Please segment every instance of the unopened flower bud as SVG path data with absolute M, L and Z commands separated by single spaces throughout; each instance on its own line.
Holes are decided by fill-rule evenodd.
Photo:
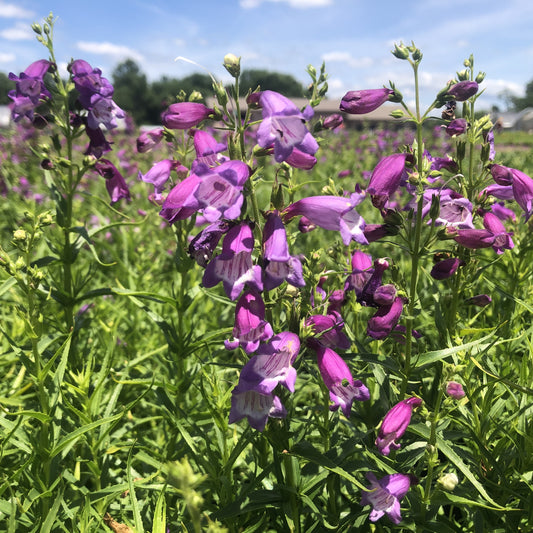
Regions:
M 21 270 L 25 268 L 26 267 L 26 263 L 24 259 L 24 258 L 19 256 L 16 261 L 15 264 L 16 271 L 17 270 Z
M 390 116 L 396 119 L 403 118 L 405 115 L 404 111 L 400 109 L 399 109 L 392 111 L 390 114 Z
M 224 106 L 227 104 L 228 100 L 228 96 L 225 88 L 222 82 L 217 83 L 213 85 L 213 86 L 217 100 L 220 106 Z
M 237 78 L 240 74 L 240 64 L 241 58 L 237 57 L 233 54 L 230 53 L 225 55 L 223 65 L 233 78 Z
M 399 44 L 401 45 L 394 44 L 394 49 L 391 53 L 396 57 L 399 59 L 405 60 L 408 59 L 409 55 L 409 51 L 406 46 L 402 43 Z
M 18 229 L 14 231 L 13 236 L 13 240 L 16 241 L 22 241 L 26 240 L 27 236 L 27 232 L 25 230 L 21 229 Z
M 196 90 L 193 90 L 190 94 L 188 98 L 188 101 L 191 102 L 198 102 L 202 100 L 204 98 L 203 97 L 202 93 Z
M 441 485 L 443 489 L 449 491 L 453 491 L 457 485 L 459 481 L 457 475 L 454 473 L 447 473 L 442 476 L 442 477 L 438 479 L 438 483 Z
M 457 72 L 457 76 L 459 81 L 464 81 L 469 79 L 469 74 L 468 70 L 464 69 L 464 70 Z
M 31 26 L 32 29 L 37 35 L 41 35 L 42 33 L 42 29 L 40 25 L 41 24 L 35 23 L 34 22 Z
M 446 390 L 446 394 L 452 398 L 458 400 L 464 397 L 465 393 L 461 384 L 457 382 L 453 381 L 451 381 L 447 383 Z
M 417 48 L 413 51 L 412 56 L 413 60 L 417 62 L 420 62 L 422 59 L 423 55 L 419 48 Z
M 475 80 L 478 84 L 483 82 L 486 76 L 486 73 L 481 71 L 480 71 L 476 77 Z

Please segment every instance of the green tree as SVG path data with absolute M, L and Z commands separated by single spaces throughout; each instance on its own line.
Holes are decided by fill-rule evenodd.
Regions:
M 15 88 L 15 84 L 13 81 L 9 80 L 8 76 L 4 73 L 0 71 L 0 105 L 6 105 L 13 101 L 7 96 L 9 91 Z
M 511 105 L 514 110 L 519 111 L 529 107 L 533 107 L 533 79 L 525 86 L 525 96 L 523 97 L 509 96 L 508 99 Z
M 250 69 L 242 71 L 240 83 L 240 93 L 244 96 L 250 90 L 255 90 L 258 86 L 263 90 L 271 90 L 276 91 L 288 97 L 302 97 L 304 93 L 304 86 L 291 75 L 259 69 Z
M 137 124 L 142 124 L 147 122 L 150 115 L 149 86 L 146 76 L 140 69 L 136 62 L 131 59 L 127 59 L 116 67 L 112 73 L 112 77 L 114 89 L 114 94 L 113 98 L 117 105 L 130 114 Z

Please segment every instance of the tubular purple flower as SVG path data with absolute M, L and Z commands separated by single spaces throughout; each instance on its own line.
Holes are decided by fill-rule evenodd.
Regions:
M 155 128 L 148 131 L 145 131 L 140 134 L 136 141 L 137 153 L 144 153 L 149 152 L 153 148 L 160 143 L 163 137 L 164 129 L 162 128 Z
M 235 314 L 235 324 L 233 330 L 233 339 L 224 342 L 225 346 L 229 351 L 235 349 L 240 345 L 246 353 L 250 354 L 256 351 L 259 346 L 260 341 L 264 341 L 272 337 L 274 333 L 270 324 L 265 319 L 265 305 L 260 295 L 257 291 L 251 290 L 243 293 L 237 303 Z
M 399 473 L 388 475 L 378 480 L 372 472 L 365 475 L 370 482 L 370 487 L 368 491 L 363 492 L 361 499 L 361 506 L 372 505 L 372 510 L 369 516 L 370 521 L 375 522 L 386 514 L 393 523 L 398 524 L 401 522 L 401 515 L 400 500 L 405 496 L 413 482 L 411 476 Z
M 210 222 L 223 218 L 230 220 L 240 217 L 243 200 L 242 189 L 249 176 L 249 168 L 244 162 L 236 160 L 229 160 L 215 167 L 211 168 L 204 164 L 200 163 L 195 166 L 194 173 L 199 176 L 200 182 L 194 193 L 204 217 Z
M 391 196 L 398 188 L 402 179 L 407 176 L 405 167 L 407 154 L 394 154 L 381 159 L 373 170 L 366 192 L 372 196 L 372 203 L 377 209 L 382 209 Z
M 374 339 L 380 340 L 387 337 L 397 325 L 403 309 L 403 301 L 401 297 L 396 297 L 394 301 L 391 305 L 379 307 L 373 317 L 367 322 L 367 334 Z
M 389 262 L 385 259 L 381 258 L 374 261 L 371 276 L 370 276 L 357 297 L 358 302 L 366 306 L 378 306 L 374 299 L 374 295 L 378 287 L 382 286 L 382 280 L 383 274 L 389 267 Z
M 488 248 L 494 244 L 495 236 L 492 232 L 486 229 L 461 229 L 456 232 L 457 234 L 453 237 L 456 242 L 466 248 L 475 249 Z
M 253 232 L 248 222 L 242 222 L 230 229 L 224 238 L 221 254 L 213 259 L 207 266 L 203 276 L 202 285 L 207 288 L 213 287 L 222 281 L 226 295 L 235 301 L 246 284 L 260 292 L 263 288 L 261 277 L 261 267 L 252 264 L 252 253 L 254 245 Z
M 373 296 L 374 303 L 379 307 L 391 305 L 395 300 L 397 295 L 397 291 L 396 287 L 392 284 L 386 284 L 380 286 L 375 289 Z
M 309 105 L 302 113 L 291 100 L 274 91 L 267 90 L 259 93 L 259 103 L 262 109 L 262 115 L 263 119 L 257 131 L 257 143 L 263 148 L 274 146 L 274 157 L 277 163 L 286 161 L 295 148 L 306 154 L 314 155 L 318 149 L 318 144 L 305 125 L 305 122 L 313 116 L 313 109 Z
M 112 150 L 111 143 L 106 140 L 104 133 L 100 127 L 93 129 L 86 125 L 85 130 L 89 138 L 89 144 L 84 154 L 87 155 L 94 155 L 98 160 L 104 153 Z
M 162 115 L 162 124 L 169 129 L 188 129 L 199 124 L 201 122 L 214 113 L 213 109 L 207 108 L 204 104 L 195 102 L 181 102 L 179 103 L 171 104 L 168 108 Z
M 95 171 L 105 178 L 106 187 L 111 199 L 111 204 L 115 203 L 123 198 L 130 200 L 130 196 L 129 189 L 122 175 L 114 165 L 108 159 L 100 159 L 94 166 Z
M 354 290 L 358 299 L 360 298 L 364 287 L 368 281 L 372 277 L 373 269 L 373 264 L 372 257 L 368 254 L 365 253 L 357 249 L 352 253 L 351 263 L 352 271 L 346 280 L 344 289 L 345 291 Z
M 337 128 L 343 124 L 344 120 L 341 114 L 336 113 L 331 115 L 330 115 L 325 118 L 323 124 L 324 128 L 332 130 Z
M 480 294 L 469 298 L 464 301 L 468 305 L 474 305 L 480 307 L 484 307 L 488 305 L 492 302 L 492 298 L 489 295 L 485 294 Z
M 264 275 L 264 290 L 271 290 L 282 284 L 285 280 L 290 284 L 297 287 L 302 287 L 306 285 L 303 277 L 301 261 L 296 257 L 290 255 L 286 235 L 286 231 L 278 211 L 272 211 L 267 215 L 263 233 L 263 256 L 265 263 L 263 271 Z
M 313 155 L 305 153 L 300 150 L 294 147 L 291 153 L 286 159 L 285 162 L 294 168 L 306 170 L 310 170 L 316 165 L 317 159 Z
M 188 250 L 189 255 L 202 267 L 205 268 L 212 257 L 213 253 L 217 246 L 221 237 L 230 229 L 230 224 L 228 221 L 218 220 L 205 228 L 196 235 L 190 242 Z
M 512 189 L 515 200 L 525 213 L 525 220 L 528 221 L 533 211 L 533 179 L 519 170 L 515 169 L 511 169 L 513 176 Z
M 394 94 L 394 90 L 383 88 L 381 89 L 376 89 L 352 91 L 347 92 L 341 101 L 340 110 L 350 114 L 365 114 L 375 110 L 388 100 L 390 95 Z
M 516 216 L 515 212 L 511 209 L 505 206 L 503 202 L 496 202 L 491 207 L 491 212 L 495 214 L 500 220 L 504 221 L 509 220 L 516 223 Z
M 307 318 L 305 325 L 312 328 L 315 340 L 322 345 L 334 349 L 346 350 L 350 348 L 351 344 L 348 338 L 342 330 L 344 322 L 340 314 L 336 311 L 332 311 L 325 315 L 313 315 Z
M 246 363 L 241 372 L 238 385 L 233 392 L 237 393 L 252 390 L 261 394 L 270 394 L 279 383 L 292 393 L 295 389 L 296 371 L 293 366 L 298 355 L 300 347 L 300 340 L 296 334 L 284 331 L 271 338 L 269 342 L 260 345 L 256 354 Z
M 434 279 L 439 280 L 447 279 L 451 277 L 463 263 L 459 258 L 452 257 L 437 262 L 433 267 L 430 274 Z
M 196 153 L 196 163 L 202 163 L 210 167 L 212 167 L 229 160 L 227 156 L 218 155 L 227 149 L 227 145 L 223 143 L 219 143 L 212 135 L 202 130 L 197 130 L 194 134 L 193 142 Z M 193 172 L 194 170 L 194 163 L 193 165 Z
M 125 114 L 110 97 L 103 97 L 99 95 L 93 95 L 91 98 L 91 103 L 88 109 L 87 123 L 89 127 L 94 129 L 98 128 L 100 124 L 104 124 L 107 129 L 112 129 L 117 127 L 117 118 L 124 118 Z
M 102 73 L 100 69 L 96 68 L 93 69 L 89 63 L 83 60 L 75 60 L 67 67 L 72 75 L 72 80 L 79 95 L 78 100 L 85 109 L 90 109 L 93 104 L 90 100 L 96 95 L 103 98 L 112 98 L 114 90 L 113 87 L 107 79 L 101 76 Z
M 200 183 L 200 177 L 195 174 L 191 174 L 172 189 L 167 196 L 163 204 L 159 215 L 170 223 L 179 220 L 184 220 L 196 213 L 200 206 L 194 194 Z
M 447 95 L 453 97 L 457 101 L 461 102 L 466 100 L 474 95 L 478 92 L 479 87 L 477 82 L 465 80 L 466 81 L 461 81 L 453 85 L 448 91 Z
M 447 126 L 445 130 L 447 135 L 451 136 L 455 136 L 460 135 L 466 132 L 468 124 L 466 120 L 462 118 L 458 118 L 451 121 Z
M 503 254 L 505 249 L 511 249 L 515 247 L 511 237 L 512 233 L 507 232 L 501 220 L 493 213 L 487 212 L 484 216 L 483 223 L 484 227 L 492 233 L 494 237 L 494 240 L 492 244 L 494 250 L 499 254 Z
M 492 176 L 494 180 L 498 185 L 507 186 L 512 185 L 513 180 L 513 176 L 512 169 L 502 165 L 494 164 L 490 166 L 490 171 Z
M 286 222 L 297 216 L 305 216 L 313 223 L 327 230 L 340 231 L 343 242 L 346 246 L 353 240 L 362 244 L 369 244 L 364 234 L 365 222 L 363 218 L 358 214 L 354 207 L 364 199 L 364 194 L 354 192 L 349 198 L 333 196 L 318 196 L 308 197 L 298 201 L 290 205 L 282 212 L 282 217 Z
M 243 418 L 246 417 L 251 427 L 261 432 L 265 429 L 267 421 L 269 417 L 280 418 L 286 418 L 287 412 L 278 396 L 271 394 L 262 394 L 252 390 L 238 391 L 234 390 L 232 393 L 231 408 L 228 422 L 231 424 L 237 422 Z
M 353 401 L 365 401 L 369 399 L 370 395 L 366 386 L 359 380 L 354 380 L 347 364 L 337 353 L 330 348 L 315 342 L 310 345 L 316 350 L 318 365 L 323 381 L 329 391 L 330 399 L 333 403 L 330 407 L 330 410 L 336 410 L 340 407 L 345 416 L 349 418 Z
M 180 165 L 179 161 L 166 159 L 159 162 L 155 163 L 147 173 L 143 175 L 140 170 L 138 173 L 138 178 L 143 181 L 154 185 L 155 199 L 157 200 L 161 199 L 161 194 L 165 189 L 166 184 L 170 177 L 171 171 L 176 169 Z
M 472 205 L 469 200 L 451 189 L 428 189 L 423 193 L 424 199 L 424 205 L 421 216 L 426 217 L 430 212 L 432 204 L 432 200 L 434 196 L 438 197 L 439 203 L 439 211 L 438 216 L 434 221 L 435 226 L 452 226 L 461 229 L 473 229 L 472 212 Z
M 378 448 L 379 453 L 388 457 L 391 449 L 398 450 L 401 446 L 396 441 L 402 437 L 410 423 L 413 408 L 420 406 L 422 403 L 422 399 L 415 397 L 410 397 L 398 403 L 391 408 L 385 416 L 378 431 L 378 436 L 375 443 Z

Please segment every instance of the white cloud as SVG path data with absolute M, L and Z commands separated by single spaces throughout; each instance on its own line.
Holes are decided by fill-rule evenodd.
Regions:
M 10 62 L 15 60 L 16 58 L 15 54 L 9 53 L 0 53 L 0 63 L 5 63 Z
M 33 12 L 25 9 L 14 4 L 0 2 L 0 17 L 5 18 L 22 18 L 24 19 L 31 18 L 35 16 Z
M 481 86 L 483 88 L 485 88 L 485 94 L 492 96 L 498 96 L 504 92 L 510 92 L 515 95 L 522 96 L 524 95 L 524 86 L 521 84 L 501 79 L 496 79 L 486 78 Z
M 13 41 L 28 40 L 33 40 L 35 37 L 35 35 L 29 26 L 23 22 L 19 22 L 14 26 L 10 28 L 5 29 L 0 32 L 0 36 L 5 39 Z
M 144 57 L 138 52 L 123 45 L 119 45 L 108 42 L 96 42 L 80 41 L 76 43 L 77 48 L 85 52 L 113 56 L 116 58 L 130 58 L 139 62 L 143 61 Z
M 290 7 L 301 9 L 303 9 L 328 6 L 333 4 L 333 0 L 240 0 L 240 6 L 246 9 L 250 9 L 258 7 L 261 3 L 268 2 L 277 3 L 284 2 L 288 3 Z
M 341 51 L 333 51 L 322 54 L 322 59 L 326 62 L 326 66 L 330 62 L 337 62 L 344 63 L 353 68 L 362 68 L 371 66 L 373 64 L 373 60 L 368 57 L 364 57 L 356 58 L 352 56 L 349 52 Z

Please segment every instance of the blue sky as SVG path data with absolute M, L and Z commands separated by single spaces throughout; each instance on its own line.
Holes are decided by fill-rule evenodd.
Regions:
M 310 64 L 319 67 L 324 60 L 329 75 L 330 97 L 339 98 L 348 90 L 382 87 L 391 78 L 409 101 L 413 95 L 411 70 L 406 62 L 395 59 L 390 52 L 395 42 L 415 42 L 425 55 L 420 68 L 423 101 L 429 103 L 437 91 L 462 68 L 463 61 L 473 52 L 475 59 L 475 69 L 486 72 L 485 94 L 480 101 L 488 107 L 494 103 L 503 108 L 504 102 L 499 96 L 505 90 L 520 96 L 526 84 L 533 79 L 533 2 L 529 0 L 419 0 L 93 0 L 89 1 L 67 0 L 0 0 L 0 71 L 18 73 L 34 60 L 47 57 L 45 48 L 37 42 L 30 28 L 32 21 L 40 22 L 51 10 L 57 19 L 54 35 L 57 61 L 64 65 L 72 58 L 81 58 L 102 69 L 104 76 L 110 78 L 113 68 L 127 57 L 134 59 L 151 81 L 165 75 L 179 78 L 200 69 L 189 63 L 175 60 L 176 56 L 183 56 L 203 66 L 217 78 L 227 80 L 228 76 L 221 65 L 224 55 L 229 52 L 241 57 L 243 68 L 263 68 L 292 74 L 303 83 L 308 81 L 305 69 Z

